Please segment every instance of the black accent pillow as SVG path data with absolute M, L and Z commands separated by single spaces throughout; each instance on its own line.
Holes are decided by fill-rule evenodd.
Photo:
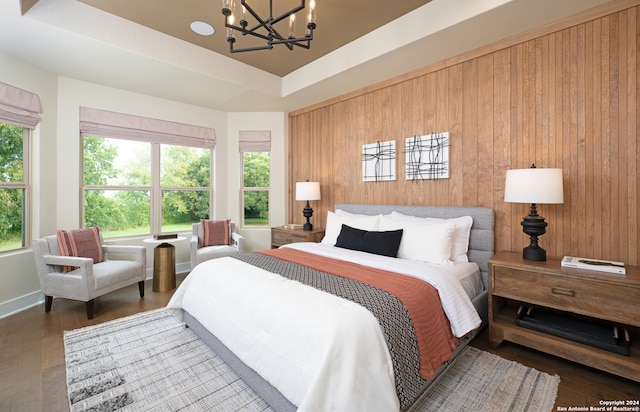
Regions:
M 361 251 L 391 257 L 397 257 L 397 255 L 403 233 L 403 229 L 388 231 L 368 231 L 355 228 L 342 224 L 341 230 L 336 242 L 335 246 L 347 249 Z

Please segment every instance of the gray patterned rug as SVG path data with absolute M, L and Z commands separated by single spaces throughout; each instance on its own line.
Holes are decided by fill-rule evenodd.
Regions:
M 71 411 L 179 411 L 267 411 L 271 410 L 224 362 L 189 329 L 185 328 L 174 310 L 159 309 L 72 331 L 66 331 L 64 335 L 67 385 Z M 439 378 L 411 411 L 552 411 L 560 379 L 469 346 L 456 359 L 446 373 Z

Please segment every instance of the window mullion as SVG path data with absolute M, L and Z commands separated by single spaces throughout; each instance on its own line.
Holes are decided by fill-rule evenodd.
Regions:
M 25 189 L 29 186 L 25 183 L 22 183 L 18 182 L 12 183 L 0 182 L 0 188 L 5 189 Z
M 160 144 L 154 143 L 152 145 L 152 171 L 151 175 L 152 179 L 151 196 L 151 233 L 161 233 L 162 210 L 162 191 L 160 185 Z
M 212 148 L 209 153 L 209 218 L 212 219 L 215 215 L 216 182 L 215 176 L 216 172 L 215 154 Z
M 126 186 L 120 185 L 85 185 L 84 188 L 86 190 L 99 190 L 110 191 L 108 190 L 115 191 L 121 190 L 140 191 L 140 190 L 147 191 L 151 191 L 151 186 L 138 186 L 124 185 Z
M 23 183 L 25 187 L 23 194 L 23 247 L 31 244 L 32 210 L 32 199 L 31 160 L 32 156 L 31 149 L 31 137 L 32 133 L 30 129 L 24 128 L 23 131 Z

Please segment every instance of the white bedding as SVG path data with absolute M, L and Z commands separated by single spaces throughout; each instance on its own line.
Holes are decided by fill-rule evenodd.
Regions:
M 361 252 L 315 243 L 294 243 L 281 246 L 296 249 L 352 262 L 411 275 L 421 278 L 420 273 L 424 273 L 430 271 L 436 271 L 441 273 L 446 276 L 453 276 L 459 280 L 462 287 L 471 300 L 485 290 L 482 280 L 480 269 L 476 262 L 456 262 L 450 265 L 440 265 L 417 261 L 409 261 Z M 379 261 L 378 266 L 376 266 L 376 261 Z
M 302 411 L 367 411 L 378 410 L 391 411 L 399 409 L 392 364 L 381 329 L 375 317 L 366 309 L 355 303 L 284 278 L 230 257 L 225 257 L 204 262 L 195 267 L 173 296 L 167 307 L 185 309 L 246 364 L 253 369 Z M 480 325 L 480 320 L 468 296 L 448 266 L 444 272 L 433 275 L 442 300 L 450 300 L 445 310 L 456 336 L 461 336 Z M 362 253 L 323 245 L 305 243 L 290 245 L 298 249 L 327 256 L 333 252 L 341 256 L 328 256 L 353 261 L 362 260 Z M 424 270 L 411 263 L 400 265 L 397 258 L 393 267 L 385 267 L 384 259 L 373 258 L 374 266 L 420 277 Z
M 483 290 L 482 282 L 477 264 L 472 262 L 462 262 L 449 265 L 445 264 L 439 265 L 417 261 L 393 258 L 326 245 L 307 242 L 287 244 L 283 246 L 336 259 L 344 260 L 385 270 L 409 275 L 426 281 L 438 290 L 443 308 L 451 324 L 452 333 L 458 338 L 481 325 L 481 319 L 470 300 Z M 465 285 L 470 287 L 465 289 Z

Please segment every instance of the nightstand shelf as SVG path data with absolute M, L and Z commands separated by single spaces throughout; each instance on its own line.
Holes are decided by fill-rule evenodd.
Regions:
M 271 248 L 277 248 L 283 245 L 298 242 L 320 242 L 324 236 L 325 232 L 324 229 L 316 229 L 309 231 L 305 231 L 301 229 L 288 229 L 284 227 L 273 227 L 271 230 Z
M 522 260 L 521 253 L 501 252 L 489 260 L 489 329 L 491 346 L 496 347 L 504 340 L 567 359 L 640 382 L 640 348 L 639 344 L 640 310 L 640 268 L 627 265 L 627 275 L 619 275 L 602 272 L 564 268 L 560 266 L 560 258 L 550 258 L 545 262 L 534 262 Z M 615 324 L 629 329 L 631 336 L 630 355 L 626 356 L 516 325 L 517 309 L 520 304 L 559 311 L 598 323 Z

